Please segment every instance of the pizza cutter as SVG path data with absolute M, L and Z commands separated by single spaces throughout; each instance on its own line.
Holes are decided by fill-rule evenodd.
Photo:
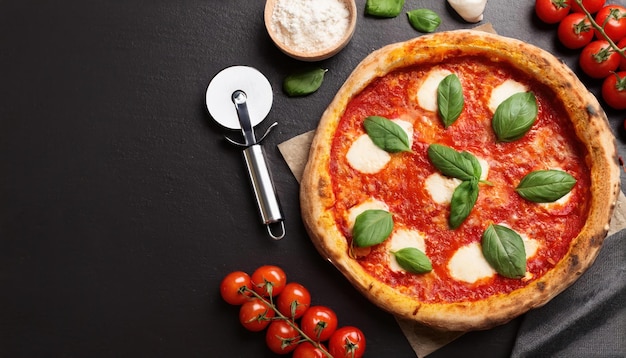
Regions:
M 243 137 L 243 142 L 239 142 L 224 136 L 229 142 L 243 149 L 243 155 L 262 221 L 266 225 L 269 236 L 276 240 L 282 239 L 285 234 L 284 220 L 282 212 L 261 143 L 269 133 L 278 123 L 273 123 L 258 141 L 255 136 L 254 127 L 265 119 L 271 109 L 273 98 L 273 94 L 271 85 L 265 76 L 255 68 L 244 66 L 233 66 L 220 71 L 209 83 L 206 93 L 206 106 L 213 119 L 223 127 L 233 130 L 240 130 Z

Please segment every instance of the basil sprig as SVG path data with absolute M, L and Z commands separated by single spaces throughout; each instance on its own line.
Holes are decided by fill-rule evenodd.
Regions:
M 524 277 L 526 270 L 526 257 L 524 244 L 520 235 L 510 228 L 500 225 L 491 224 L 484 232 L 482 238 L 482 251 L 485 258 L 490 265 L 497 272 L 503 276 L 510 278 L 519 278 Z
M 324 76 L 327 71 L 326 69 L 316 68 L 294 73 L 286 77 L 283 82 L 283 90 L 290 96 L 302 96 L 310 94 L 316 91 L 319 89 L 324 80 Z
M 379 244 L 386 240 L 393 230 L 393 219 L 392 214 L 387 211 L 378 209 L 372 209 L 370 210 L 366 210 L 357 216 L 355 222 L 352 232 L 354 245 L 361 247 L 367 247 Z
M 536 119 L 538 112 L 538 108 L 535 96 L 532 92 L 522 92 L 514 94 L 502 102 L 497 108 L 492 119 L 492 127 L 499 141 L 506 142 L 514 141 L 521 138 L 530 130 Z
M 462 180 L 462 183 L 456 187 L 451 198 L 450 209 L 450 215 L 448 221 L 450 228 L 455 229 L 459 227 L 470 214 L 478 198 L 480 178 L 482 174 L 482 168 L 477 158 L 468 152 L 459 152 L 449 147 L 438 144 L 431 144 L 427 150 L 428 156 L 434 166 L 443 174 L 450 177 Z
M 401 267 L 408 272 L 418 274 L 422 273 L 426 273 L 432 271 L 432 264 L 430 260 L 425 253 L 420 250 L 416 248 L 411 247 L 407 247 L 392 253 L 396 260 Z
M 514 191 L 525 199 L 533 202 L 542 203 L 553 202 L 568 194 L 576 183 L 576 179 L 572 175 L 560 170 L 536 170 L 524 176 Z
M 441 19 L 438 14 L 433 11 L 429 9 L 415 9 L 407 12 L 408 20 L 412 27 L 418 31 L 426 33 L 430 33 L 435 31 L 441 23 Z
M 365 13 L 369 15 L 379 17 L 392 18 L 398 16 L 402 10 L 404 4 L 404 0 L 367 0 L 365 8 Z
M 452 148 L 435 143 L 430 145 L 427 151 L 428 156 L 434 166 L 443 174 L 449 177 L 456 178 L 464 181 L 474 179 L 474 178 L 479 179 L 481 174 L 482 169 L 478 161 L 474 156 L 467 152 L 460 153 Z M 470 158 L 476 159 L 475 161 Z
M 464 99 L 462 90 L 462 86 L 458 77 L 454 74 L 450 74 L 443 79 L 439 84 L 437 90 L 438 112 L 446 128 L 448 127 L 456 121 L 462 112 L 464 105 Z
M 380 116 L 370 116 L 365 119 L 363 124 L 368 135 L 371 138 L 375 145 L 384 150 L 391 153 L 407 151 L 411 151 L 409 144 L 409 139 L 407 134 L 399 125 L 388 119 Z

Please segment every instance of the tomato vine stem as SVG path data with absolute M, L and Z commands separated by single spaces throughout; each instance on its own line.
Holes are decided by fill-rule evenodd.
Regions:
M 595 20 L 592 15 L 583 5 L 581 0 L 575 0 L 576 4 L 580 6 L 583 11 L 593 27 L 598 31 L 599 31 L 602 36 L 609 44 L 613 51 L 617 52 L 621 57 L 626 58 L 626 52 L 624 49 L 620 49 L 610 37 L 606 33 L 604 29 L 604 25 L 606 24 L 606 20 L 603 25 L 599 25 Z M 607 19 L 608 22 L 608 16 Z
M 295 323 L 292 319 L 286 316 L 279 311 L 273 302 L 272 295 L 269 300 L 264 297 L 255 291 L 251 289 L 246 286 L 243 286 L 239 289 L 243 292 L 247 292 L 252 294 L 256 298 L 262 301 L 267 305 L 274 311 L 276 315 L 272 320 L 284 320 L 299 333 L 302 338 L 310 343 L 322 352 L 325 356 L 329 358 L 333 358 L 333 356 L 318 342 L 314 340 L 304 333 Z

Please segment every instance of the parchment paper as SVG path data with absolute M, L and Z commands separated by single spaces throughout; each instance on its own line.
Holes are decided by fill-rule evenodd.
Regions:
M 439 331 L 412 321 L 396 317 L 396 320 L 416 354 L 420 358 L 424 357 L 451 342 L 465 332 L 443 331 Z M 298 182 L 300 182 L 308 157 L 310 148 L 315 132 L 311 131 L 297 136 L 278 145 L 279 150 Z M 626 228 L 626 198 L 621 191 L 611 224 L 609 234 L 610 235 L 622 229 Z M 491 24 L 484 24 L 474 29 L 478 30 L 495 33 Z

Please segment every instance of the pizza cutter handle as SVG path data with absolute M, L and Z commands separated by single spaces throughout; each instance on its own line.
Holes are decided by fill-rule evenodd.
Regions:
M 282 239 L 285 235 L 284 220 L 276 191 L 265 158 L 263 149 L 260 144 L 255 144 L 244 149 L 243 153 L 249 176 L 254 192 L 259 211 L 263 221 L 267 228 L 269 236 L 276 240 Z M 275 227 L 277 230 L 276 234 L 274 231 Z

